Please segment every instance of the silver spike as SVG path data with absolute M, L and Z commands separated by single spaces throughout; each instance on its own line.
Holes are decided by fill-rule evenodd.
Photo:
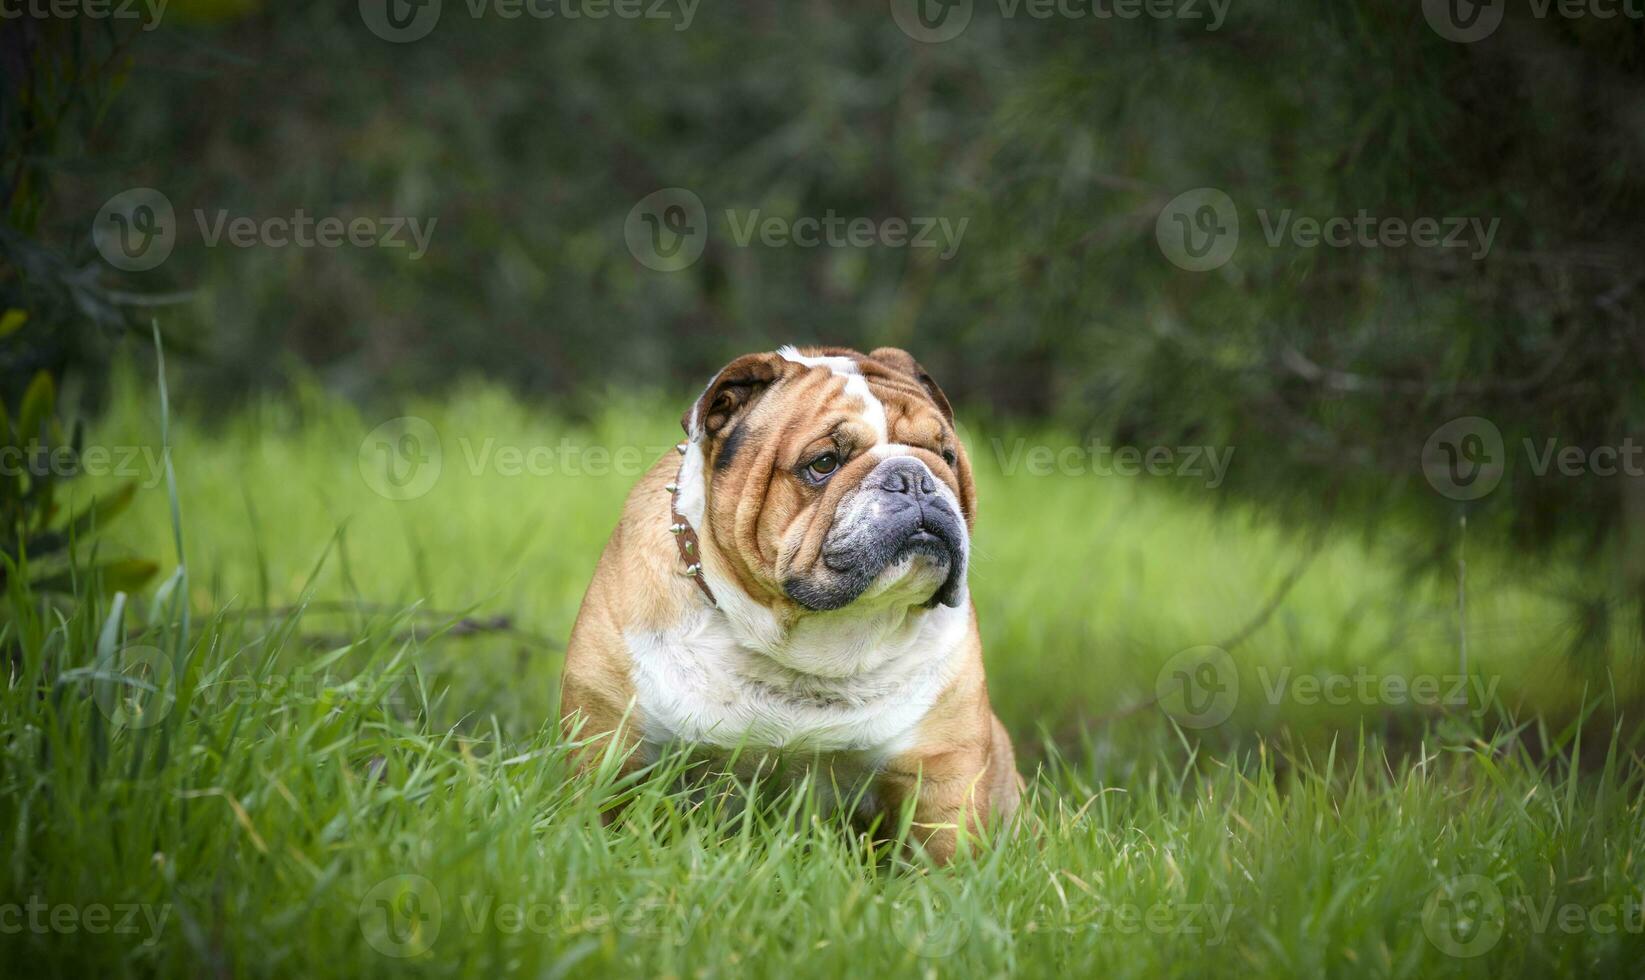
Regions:
M 687 452 L 688 446 L 688 442 L 681 442 L 675 446 L 677 452 L 683 455 Z
M 671 482 L 666 484 L 665 485 L 664 490 L 670 493 L 674 493 L 678 491 L 679 487 L 677 483 Z
M 702 567 L 700 563 L 696 563 L 687 566 L 684 574 L 688 577 L 695 577 L 699 575 Z
M 683 533 L 686 529 L 686 525 L 682 523 L 674 523 L 669 526 L 670 532 L 677 535 Z

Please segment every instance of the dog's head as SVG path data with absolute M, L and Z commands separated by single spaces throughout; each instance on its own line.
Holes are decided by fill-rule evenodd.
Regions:
M 840 348 L 784 348 L 776 352 L 745 355 L 723 368 L 681 420 L 688 436 L 678 507 L 713 547 L 722 567 L 752 599 L 799 614 L 859 607 L 959 605 L 963 602 L 975 498 L 969 463 L 945 395 L 909 353 L 885 347 L 866 355 Z

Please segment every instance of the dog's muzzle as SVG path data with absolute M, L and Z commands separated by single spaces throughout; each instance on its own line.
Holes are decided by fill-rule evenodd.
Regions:
M 967 560 L 967 532 L 951 496 L 921 460 L 911 456 L 895 456 L 882 461 L 838 506 L 835 521 L 822 545 L 822 568 L 814 578 L 791 578 L 784 586 L 790 597 L 808 608 L 820 611 L 843 608 L 863 594 L 885 569 L 911 556 L 922 556 L 946 571 L 945 579 L 925 604 L 957 606 L 961 600 Z

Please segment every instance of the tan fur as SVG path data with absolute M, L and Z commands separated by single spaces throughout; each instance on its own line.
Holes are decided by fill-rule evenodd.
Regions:
M 783 578 L 815 567 L 838 502 L 874 464 L 865 452 L 877 437 L 839 376 L 766 353 L 739 358 L 721 372 L 683 421 L 689 430 L 695 419 L 708 481 L 705 518 L 697 528 L 705 561 L 716 574 L 716 589 L 737 589 L 787 628 L 812 613 L 783 594 Z M 656 463 L 631 492 L 621 519 L 599 561 L 570 637 L 563 685 L 562 717 L 590 741 L 580 758 L 585 769 L 598 763 L 614 735 L 620 752 L 634 748 L 647 720 L 639 713 L 628 635 L 662 630 L 702 611 L 708 602 L 682 570 L 670 525 L 668 485 L 682 465 L 672 452 Z M 912 797 L 918 835 L 933 858 L 943 863 L 954 856 L 961 827 L 969 832 L 1012 816 L 1021 787 L 1009 738 L 989 705 L 975 614 L 972 609 L 957 671 L 897 754 L 875 761 L 872 780 L 892 826 L 901 805 Z M 883 348 L 868 356 L 835 348 L 802 353 L 850 357 L 883 409 L 888 442 L 902 444 L 954 492 L 968 526 L 974 524 L 975 496 L 968 460 L 955 432 L 947 400 L 906 352 Z M 792 473 L 809 455 L 838 443 L 853 456 L 824 487 L 809 487 Z M 730 466 L 716 471 L 714 463 L 737 427 L 743 428 Z M 629 753 L 629 768 L 644 764 L 642 752 Z M 945 450 L 958 456 L 951 467 L 942 455 Z
M 1015 813 L 1022 784 L 1009 737 L 990 707 L 985 683 L 980 640 L 973 615 L 969 636 L 971 655 L 966 666 L 922 722 L 916 747 L 889 760 L 878 779 L 888 811 L 896 812 L 910 796 L 916 796 L 914 822 L 926 849 L 941 864 L 954 856 L 962 828 L 970 836 L 982 831 L 991 818 L 1008 819 Z

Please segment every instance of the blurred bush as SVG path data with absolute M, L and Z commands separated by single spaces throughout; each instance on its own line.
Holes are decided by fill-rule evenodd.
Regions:
M 30 579 L 35 594 L 65 595 L 84 590 L 89 578 L 110 589 L 134 589 L 153 575 L 157 566 L 142 559 L 118 559 L 90 567 L 73 567 L 73 552 L 130 504 L 136 485 L 126 485 L 76 509 L 61 488 L 81 473 L 82 425 L 65 421 L 96 401 L 114 348 L 139 323 L 142 299 L 105 285 L 101 265 L 56 248 L 50 224 L 59 211 L 55 190 L 59 175 L 81 168 L 94 151 L 95 134 L 126 79 L 129 35 L 81 18 L 17 18 L 12 7 L 0 33 L 0 133 L 5 138 L 0 161 L 0 589 L 14 577 Z M 76 396 L 63 405 L 65 384 Z
M 1526 438 L 1589 446 L 1645 439 L 1645 331 L 1641 331 L 1645 149 L 1645 29 L 1634 19 L 1539 17 L 1515 4 L 1492 37 L 1468 45 L 1441 38 L 1410 0 L 1235 3 L 1216 31 L 1203 19 L 1035 19 L 1020 5 L 977 3 L 967 30 L 945 44 L 917 44 L 898 28 L 885 3 L 723 4 L 663 5 L 672 19 L 504 18 L 495 7 L 448 0 L 431 35 L 391 44 L 369 31 L 355 5 L 244 5 L 241 17 L 176 18 L 137 40 L 134 81 L 55 229 L 65 252 L 84 256 L 87 221 L 109 195 L 140 184 L 163 189 L 178 209 L 179 248 L 162 268 L 118 280 L 148 294 L 196 286 L 164 319 L 198 349 L 191 391 L 218 404 L 290 380 L 290 365 L 357 399 L 392 398 L 477 373 L 576 409 L 616 386 L 690 386 L 737 352 L 796 340 L 911 348 L 962 404 L 1040 418 L 1137 445 L 1217 444 L 1239 449 L 1225 489 L 1305 521 L 1351 518 L 1379 531 L 1398 525 L 1415 565 L 1452 561 L 1460 512 L 1482 537 L 1566 560 L 1549 582 L 1601 621 L 1620 599 L 1645 600 L 1645 492 L 1640 479 L 1569 479 L 1514 472 L 1491 498 L 1463 506 L 1426 487 L 1418 460 L 1430 432 L 1456 415 L 1491 418 L 1512 448 Z M 937 218 L 968 222 L 958 250 L 740 246 L 725 214 Z M 220 216 L 285 217 L 307 215 L 436 220 L 428 254 L 413 261 L 404 248 L 205 248 L 200 229 Z M 1487 255 L 1451 248 L 1331 248 L 1265 241 L 1266 223 L 1288 209 L 1294 216 L 1465 217 L 1500 223 Z M 623 222 L 636 202 L 662 187 L 688 187 L 704 201 L 712 233 L 702 258 L 680 272 L 652 272 L 624 249 Z M 1190 273 L 1163 258 L 1154 223 L 1167 201 L 1198 186 L 1226 191 L 1242 220 L 1242 244 L 1226 266 Z
M 106 30 L 83 19 L 15 19 L 8 16 L 0 33 L 0 281 L 0 398 L 17 410 L 26 388 L 43 372 L 61 379 L 72 369 L 76 385 L 88 374 L 100 379 L 113 338 L 136 325 L 132 306 L 110 286 L 100 262 L 91 261 L 88 248 L 71 247 L 61 228 L 66 211 L 56 192 L 64 175 L 94 167 L 96 131 L 126 80 L 129 36 Z

